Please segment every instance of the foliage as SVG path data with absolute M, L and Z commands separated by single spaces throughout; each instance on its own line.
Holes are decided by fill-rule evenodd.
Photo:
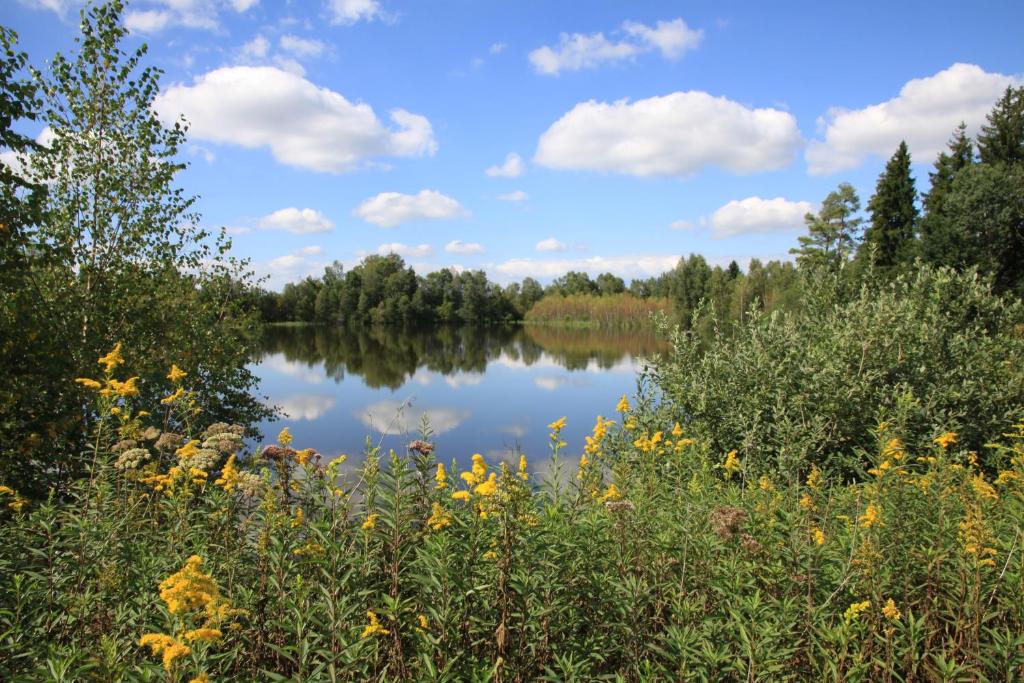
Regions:
M 910 446 L 918 449 L 946 426 L 960 432 L 962 445 L 983 454 L 986 440 L 1024 406 L 1024 374 L 1018 361 L 1024 351 L 1024 305 L 992 295 L 987 282 L 971 271 L 959 275 L 950 270 L 925 268 L 887 284 L 865 286 L 846 304 L 842 279 L 821 275 L 805 284 L 801 311 L 792 313 L 754 314 L 741 326 L 718 326 L 711 341 L 678 329 L 673 336 L 674 351 L 655 366 L 655 376 L 681 420 L 687 420 L 695 433 L 717 450 L 735 448 L 756 472 L 793 472 L 815 463 L 848 477 L 862 475 L 871 449 L 870 429 L 880 415 L 895 416 Z
M 22 343 L 4 347 L 3 368 L 13 368 L 25 397 L 11 414 L 5 414 L 4 438 L 0 439 L 0 470 L 26 487 L 44 492 L 51 478 L 63 479 L 80 473 L 83 429 L 83 394 L 68 389 L 68 381 L 86 371 L 100 350 L 121 339 L 130 344 L 142 381 L 139 390 L 153 398 L 151 386 L 169 364 L 168 349 L 174 348 L 179 360 L 206 379 L 201 406 L 211 417 L 249 422 L 267 415 L 261 404 L 249 395 L 256 379 L 245 369 L 253 320 L 230 294 L 249 278 L 243 266 L 226 256 L 230 243 L 199 228 L 193 200 L 173 184 L 183 165 L 176 160 L 186 132 L 180 122 L 167 129 L 156 117 L 151 106 L 158 89 L 159 70 L 142 66 L 145 47 L 129 54 L 120 47 L 128 31 L 121 24 L 122 4 L 111 2 L 84 10 L 75 55 L 56 55 L 46 73 L 32 71 L 42 97 L 42 120 L 46 125 L 45 146 L 23 147 L 22 163 L 28 183 L 48 188 L 38 217 L 19 226 L 20 241 L 15 256 L 5 254 L 5 269 L 15 257 L 24 269 L 25 291 L 19 294 L 34 311 L 3 321 Z M 30 324 L 28 339 L 18 327 Z
M 837 272 L 845 266 L 859 245 L 862 219 L 856 216 L 860 210 L 860 200 L 854 188 L 849 183 L 841 183 L 838 188 L 826 197 L 817 215 L 807 213 L 804 218 L 808 231 L 808 235 L 799 237 L 800 248 L 791 249 L 790 253 L 797 255 L 798 265 L 803 268 L 818 269 L 822 268 Z
M 866 255 L 874 265 L 884 271 L 904 266 L 913 260 L 918 212 L 916 205 L 917 195 L 910 169 L 911 160 L 907 144 L 903 140 L 879 177 L 875 193 L 867 205 L 871 216 L 871 223 L 864 236 L 864 243 L 860 253 Z
M 621 327 L 640 327 L 653 324 L 653 318 L 656 314 L 669 315 L 673 312 L 671 301 L 666 298 L 638 298 L 626 292 L 612 295 L 602 296 L 595 294 L 577 294 L 564 296 L 559 294 L 550 294 L 539 301 L 526 313 L 525 322 L 537 324 L 568 324 L 590 327 L 616 328 Z
M 561 436 L 564 419 L 552 422 L 550 471 L 564 474 L 540 479 L 525 460 L 496 466 L 477 454 L 466 472 L 437 457 L 427 429 L 405 454 L 382 454 L 370 445 L 359 466 L 293 447 L 291 433 L 243 459 L 237 428 L 196 423 L 188 407 L 199 387 L 172 370 L 166 390 L 174 399 L 161 427 L 148 428 L 135 397 L 102 393 L 127 381 L 114 353 L 94 386 L 99 414 L 91 478 L 74 484 L 69 502 L 23 502 L 0 513 L 5 542 L 0 547 L 0 674 L 6 680 L 526 681 L 531 680 L 998 680 L 1024 675 L 1024 574 L 1020 546 L 1024 493 L 1024 423 L 1005 436 L 989 458 L 995 477 L 981 470 L 955 433 L 943 433 L 918 450 L 906 444 L 895 421 L 873 426 L 874 467 L 868 483 L 844 485 L 817 469 L 780 477 L 763 476 L 735 451 L 724 455 L 660 416 L 643 394 L 632 408 L 623 396 L 618 421 L 599 418 L 575 465 Z

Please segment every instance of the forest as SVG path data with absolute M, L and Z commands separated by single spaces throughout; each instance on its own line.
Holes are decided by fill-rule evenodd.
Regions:
M 152 112 L 162 76 L 143 48 L 128 50 L 121 1 L 87 6 L 73 52 L 30 63 L 12 30 L 0 27 L 0 147 L 0 252 L 0 679 L 14 681 L 667 681 L 690 680 L 994 681 L 1024 678 L 1024 95 L 1024 87 L 1008 87 L 973 138 L 961 124 L 918 192 L 906 143 L 894 150 L 866 204 L 846 182 L 825 197 L 788 260 L 719 266 L 694 253 L 660 276 L 626 282 L 610 273 L 569 272 L 545 285 L 532 278 L 501 287 L 481 271 L 416 273 L 398 255 L 376 255 L 268 293 L 245 262 L 231 257 L 228 233 L 202 230 L 195 198 L 178 185 L 189 124 L 166 125 Z M 272 417 L 249 365 L 260 336 L 291 360 L 325 356 L 328 372 L 361 374 L 374 386 L 395 387 L 422 364 L 443 365 L 456 349 L 461 369 L 478 369 L 501 352 L 529 365 L 543 348 L 586 368 L 565 327 L 575 323 L 640 335 L 653 360 L 580 444 L 565 441 L 566 418 L 550 416 L 547 453 L 521 453 L 512 461 L 442 451 L 427 420 L 403 449 L 384 451 L 369 437 L 363 453 L 334 456 L 303 447 L 300 433 L 260 434 L 257 425 Z M 451 323 L 521 323 L 490 347 Z M 386 331 L 394 324 L 435 323 L 431 335 L 398 342 Z M 298 337 L 279 322 L 320 323 L 314 334 Z M 46 127 L 45 138 L 25 135 L 25 123 Z M 610 349 L 597 365 L 619 360 Z

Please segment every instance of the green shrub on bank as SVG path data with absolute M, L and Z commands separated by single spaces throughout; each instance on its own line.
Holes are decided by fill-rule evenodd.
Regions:
M 992 295 L 988 283 L 975 274 L 925 267 L 884 286 L 864 286 L 846 302 L 840 283 L 826 278 L 805 284 L 806 303 L 798 313 L 753 314 L 745 324 L 717 328 L 711 340 L 677 329 L 673 336 L 673 352 L 657 363 L 653 375 L 678 414 L 696 435 L 720 451 L 734 448 L 759 471 L 804 471 L 811 462 L 848 476 L 862 474 L 872 452 L 871 428 L 883 417 L 893 417 L 910 445 L 922 448 L 937 432 L 949 427 L 959 433 L 962 445 L 985 456 L 985 441 L 1016 417 L 1024 403 L 1024 305 Z
M 270 681 L 911 680 L 1003 680 L 1024 674 L 1024 574 L 1021 546 L 1024 493 L 1024 423 L 1017 424 L 988 459 L 998 474 L 987 476 L 951 432 L 916 450 L 904 445 L 896 423 L 874 425 L 875 454 L 868 484 L 842 485 L 814 468 L 806 476 L 762 477 L 735 450 L 722 454 L 623 398 L 616 421 L 599 418 L 576 460 L 561 437 L 565 418 L 551 423 L 551 458 L 542 479 L 525 460 L 491 464 L 478 454 L 464 473 L 435 456 L 428 431 L 401 456 L 369 447 L 359 467 L 293 448 L 289 431 L 251 457 L 242 457 L 238 427 L 200 424 L 187 374 L 172 367 L 166 396 L 152 416 L 138 409 L 132 379 L 118 379 L 119 349 L 103 358 L 104 376 L 78 382 L 96 395 L 97 424 L 89 479 L 75 482 L 66 501 L 28 501 L 0 487 L 0 679 L 15 681 Z

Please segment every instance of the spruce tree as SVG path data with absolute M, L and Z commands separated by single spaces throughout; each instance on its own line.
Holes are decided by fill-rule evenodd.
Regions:
M 983 125 L 977 139 L 979 153 L 982 163 L 991 164 L 1001 163 L 1014 164 L 1024 161 L 1024 86 L 1016 88 L 1008 87 L 987 118 L 987 124 Z
M 922 197 L 925 214 L 921 221 L 921 255 L 928 262 L 939 265 L 956 265 L 958 251 L 945 206 L 952 190 L 955 178 L 966 168 L 975 163 L 973 144 L 966 134 L 966 123 L 961 123 L 949 141 L 948 152 L 941 152 L 935 163 L 935 171 L 930 173 L 931 189 Z
M 885 169 L 879 178 L 874 195 L 869 202 L 868 209 L 871 215 L 871 224 L 865 235 L 865 242 L 875 265 L 884 271 L 909 263 L 915 256 L 915 230 L 918 213 L 915 203 L 916 195 L 914 180 L 910 172 L 911 157 L 905 142 L 901 141 L 897 150 L 887 163 Z

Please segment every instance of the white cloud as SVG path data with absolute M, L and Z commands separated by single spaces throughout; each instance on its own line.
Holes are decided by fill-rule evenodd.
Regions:
M 516 153 L 512 152 L 507 155 L 503 164 L 489 167 L 485 170 L 485 174 L 490 177 L 500 177 L 513 178 L 518 177 L 524 172 L 524 165 L 520 156 Z
M 153 106 L 165 121 L 172 121 L 182 114 L 189 120 L 191 138 L 251 148 L 269 147 L 274 157 L 284 164 L 318 171 L 338 173 L 358 168 L 372 158 L 385 155 L 402 156 L 432 155 L 437 149 L 430 122 L 424 117 L 397 108 L 389 114 L 395 129 L 385 127 L 367 103 L 354 104 L 338 93 L 318 86 L 301 77 L 273 67 L 234 66 L 217 69 L 196 78 L 193 85 L 175 84 L 157 97 Z
M 242 13 L 246 11 L 257 4 L 258 4 L 259 0 L 230 0 L 233 7 L 237 12 Z
M 691 30 L 681 18 L 670 21 L 659 21 L 652 27 L 636 22 L 626 21 L 621 28 L 628 38 L 617 42 L 610 41 L 602 32 L 587 35 L 578 33 L 561 33 L 557 47 L 544 46 L 529 53 L 529 60 L 538 72 L 547 75 L 557 75 L 562 71 L 573 71 L 597 67 L 605 63 L 611 63 L 631 59 L 637 55 L 654 50 L 658 51 L 667 59 L 678 59 L 687 50 L 697 48 L 703 36 L 703 30 Z
M 640 176 L 688 176 L 708 166 L 714 166 L 738 173 L 748 173 L 780 168 L 791 162 L 802 142 L 795 119 L 790 113 L 768 108 L 752 109 L 723 97 L 715 97 L 703 91 L 687 91 L 635 101 L 620 100 L 613 103 L 590 101 L 580 103 L 554 123 L 540 138 L 535 156 L 535 162 L 550 168 L 607 171 Z
M 258 35 L 251 40 L 245 43 L 240 49 L 240 56 L 244 59 L 263 59 L 268 53 L 270 45 L 268 40 L 261 35 Z
M 259 277 L 267 277 L 265 286 L 273 290 L 278 290 L 287 283 L 296 281 L 308 276 L 319 275 L 327 264 L 323 259 L 315 258 L 323 255 L 323 249 L 319 246 L 306 246 L 295 252 L 283 255 L 264 262 L 257 262 L 253 264 L 253 269 Z
M 711 218 L 712 237 L 718 239 L 744 234 L 767 233 L 801 229 L 804 225 L 804 216 L 817 208 L 812 203 L 804 201 L 790 201 L 783 198 L 765 199 L 756 196 L 740 200 L 732 200 L 714 212 Z
M 322 54 L 326 49 L 326 44 L 319 40 L 303 38 L 293 35 L 287 34 L 281 36 L 279 40 L 279 47 L 283 50 L 299 57 L 316 57 Z
M 429 244 L 409 245 L 395 242 L 383 244 L 378 247 L 377 252 L 380 255 L 396 254 L 405 258 L 425 258 L 433 255 L 433 249 Z
M 688 230 L 694 228 L 693 224 L 689 221 L 685 220 L 677 220 L 669 223 L 669 228 L 673 230 Z
M 1024 83 L 1020 78 L 998 73 L 990 73 L 973 64 L 957 63 L 933 76 L 908 81 L 892 99 L 860 109 L 850 110 L 834 107 L 819 119 L 819 128 L 823 129 L 824 140 L 813 140 L 806 151 L 808 170 L 812 175 L 823 175 L 857 167 L 871 154 L 885 159 L 893 153 L 901 140 L 906 141 L 916 161 L 930 163 L 942 151 L 955 127 L 962 121 L 967 123 L 969 136 L 975 134 L 996 101 L 1008 85 Z
M 515 202 L 522 202 L 528 200 L 528 195 L 525 191 L 517 190 L 512 192 L 503 194 L 497 196 L 497 199 L 504 201 Z
M 545 252 L 565 251 L 568 247 L 566 245 L 553 237 L 552 237 L 539 241 L 535 246 L 536 251 Z
M 269 229 L 285 230 L 297 234 L 308 234 L 328 232 L 334 229 L 334 223 L 320 212 L 310 208 L 300 209 L 293 207 L 289 207 L 275 211 L 259 220 L 260 228 Z
M 418 432 L 421 416 L 427 417 L 434 434 L 442 434 L 456 428 L 472 415 L 470 410 L 439 407 L 435 408 L 419 409 L 406 402 L 391 400 L 382 400 L 369 405 L 354 414 L 366 427 L 387 435 L 413 434 Z
M 647 277 L 660 274 L 675 267 L 679 259 L 679 255 L 637 255 L 633 256 L 603 257 L 599 256 L 580 259 L 537 260 L 529 258 L 512 259 L 497 265 L 494 270 L 497 274 L 517 280 L 527 276 L 542 278 L 558 277 L 571 270 L 587 272 L 593 276 L 607 271 L 625 278 L 638 277 Z
M 309 384 L 321 384 L 325 378 L 325 374 L 316 370 L 313 365 L 303 362 L 288 360 L 283 353 L 274 353 L 261 358 L 259 362 L 261 366 Z
M 378 0 L 330 0 L 329 7 L 332 17 L 332 23 L 347 25 L 353 24 L 361 20 L 370 21 L 383 16 Z
M 288 418 L 294 420 L 315 420 L 322 416 L 336 405 L 336 397 L 328 395 L 306 394 L 295 394 L 282 399 L 277 403 Z
M 151 33 L 158 32 L 170 24 L 173 18 L 170 12 L 161 10 L 143 10 L 141 11 L 131 11 L 126 13 L 124 17 L 124 23 L 126 28 L 133 33 Z
M 496 42 L 491 45 L 489 49 L 489 53 L 493 55 L 499 54 L 505 50 L 508 44 L 501 42 Z
M 623 27 L 627 34 L 639 39 L 659 51 L 667 59 L 679 59 L 685 51 L 697 48 L 703 37 L 703 30 L 694 30 L 689 28 L 681 18 L 670 21 L 658 21 L 653 28 L 637 22 L 624 22 Z
M 395 192 L 383 192 L 366 200 L 353 211 L 353 215 L 362 218 L 366 221 L 382 227 L 391 228 L 411 221 L 429 219 L 450 219 L 468 216 L 468 212 L 454 199 L 433 190 L 422 190 L 414 196 Z
M 483 373 L 460 373 L 452 375 L 445 376 L 445 383 L 456 390 L 463 387 L 479 385 L 483 382 L 485 377 Z
M 534 383 L 537 387 L 547 391 L 552 391 L 556 390 L 567 383 L 568 379 L 566 377 L 554 376 L 542 376 L 534 378 Z
M 450 253 L 465 254 L 482 254 L 485 250 L 481 244 L 473 242 L 469 243 L 462 242 L 461 240 L 453 240 L 446 244 L 444 248 L 446 252 Z

